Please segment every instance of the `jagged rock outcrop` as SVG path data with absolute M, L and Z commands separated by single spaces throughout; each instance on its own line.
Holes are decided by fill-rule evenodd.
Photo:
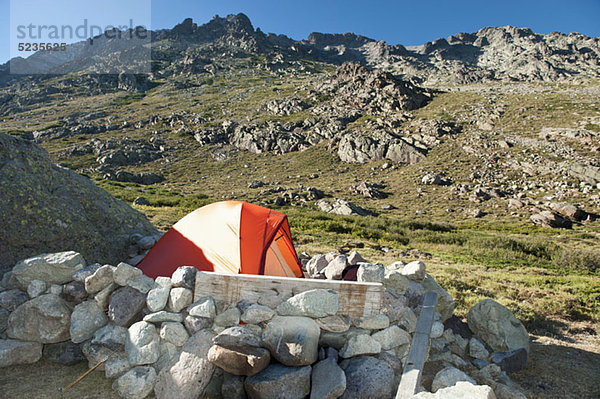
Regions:
M 127 258 L 131 234 L 156 234 L 156 230 L 143 215 L 96 186 L 88 179 L 62 167 L 52 164 L 45 150 L 31 142 L 0 133 L 0 228 L 0 267 L 13 266 L 17 261 L 35 254 L 57 251 L 66 248 L 80 252 L 85 258 L 116 263 Z

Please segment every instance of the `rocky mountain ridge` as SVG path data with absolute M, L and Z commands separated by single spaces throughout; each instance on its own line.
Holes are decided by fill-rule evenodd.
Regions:
M 266 68 L 276 69 L 288 67 L 299 60 L 309 60 L 338 64 L 349 61 L 358 62 L 371 68 L 386 70 L 398 76 L 426 84 L 438 84 L 442 83 L 461 84 L 486 81 L 558 81 L 570 79 L 591 79 L 600 77 L 600 38 L 574 33 L 567 34 L 555 32 L 546 35 L 535 33 L 530 29 L 509 26 L 484 28 L 472 33 L 459 33 L 448 38 L 441 38 L 418 46 L 406 47 L 399 44 L 395 45 L 351 33 L 337 34 L 311 33 L 306 40 L 296 41 L 284 35 L 267 34 L 255 28 L 244 13 L 225 17 L 216 16 L 207 23 L 198 26 L 190 17 L 171 29 L 153 31 L 151 35 L 152 71 L 161 75 L 177 72 L 196 73 L 217 68 L 224 57 L 239 57 L 249 54 L 264 56 Z M 125 71 L 136 63 L 136 58 L 144 57 L 149 45 L 133 40 L 106 39 L 103 35 L 93 38 L 93 48 L 82 42 L 70 45 L 64 54 L 39 52 L 26 59 L 15 58 L 0 67 L 0 82 L 10 81 L 9 62 L 22 71 L 59 73 L 96 72 L 119 65 Z

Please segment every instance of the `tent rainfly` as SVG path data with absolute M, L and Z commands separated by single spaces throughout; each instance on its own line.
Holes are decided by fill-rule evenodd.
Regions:
M 289 224 L 285 214 L 256 205 L 241 201 L 224 201 L 210 204 L 194 211 L 181 219 L 169 230 L 162 237 L 147 254 L 138 266 L 148 277 L 169 276 L 180 266 L 195 266 L 198 270 L 234 274 L 270 275 L 288 277 L 303 277 L 302 273 L 292 241 Z

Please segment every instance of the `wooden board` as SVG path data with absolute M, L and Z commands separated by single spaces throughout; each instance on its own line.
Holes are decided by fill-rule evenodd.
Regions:
M 255 303 L 261 295 L 281 295 L 286 299 L 298 293 L 314 289 L 330 289 L 338 292 L 340 307 L 338 313 L 355 317 L 361 317 L 380 313 L 382 305 L 384 288 L 381 283 L 363 283 L 347 281 L 325 280 L 293 278 L 257 275 L 236 275 L 211 272 L 202 272 L 198 271 L 196 277 L 196 283 L 194 301 L 206 296 L 211 296 L 216 300 L 224 301 L 226 306 L 234 306 L 243 298 Z
M 427 354 L 429 342 L 429 337 L 434 318 L 437 301 L 437 293 L 433 292 L 427 292 L 424 298 L 422 308 L 417 323 L 416 329 L 409 350 L 401 379 L 395 399 L 408 399 L 413 397 L 417 392 L 421 379 L 422 372 Z

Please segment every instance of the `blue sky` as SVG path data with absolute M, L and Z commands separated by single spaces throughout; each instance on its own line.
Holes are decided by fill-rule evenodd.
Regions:
M 393 44 L 416 45 L 460 32 L 472 32 L 487 26 L 511 25 L 531 28 L 534 32 L 547 33 L 553 31 L 578 32 L 591 36 L 600 36 L 600 0 L 554 0 L 538 1 L 530 0 L 478 1 L 472 0 L 372 1 L 368 2 L 353 0 L 340 1 L 308 0 L 297 1 L 281 0 L 277 1 L 257 0 L 225 0 L 210 2 L 199 0 L 120 0 L 121 7 L 116 19 L 125 19 L 135 12 L 135 7 L 145 7 L 151 2 L 151 29 L 170 28 L 187 17 L 192 17 L 199 24 L 206 22 L 214 16 L 242 12 L 249 16 L 254 26 L 266 32 L 281 33 L 296 39 L 304 39 L 313 31 L 334 33 L 353 32 Z M 19 3 L 32 2 L 31 13 L 35 15 L 35 3 L 53 5 L 37 12 L 43 16 L 47 24 L 69 21 L 69 11 L 63 5 L 73 0 L 11 0 Z M 10 0 L 0 0 L 0 64 L 10 59 Z M 79 5 L 84 4 L 89 15 L 100 18 L 101 13 L 91 7 L 95 4 L 106 5 L 108 1 L 98 2 L 78 1 Z M 80 18 L 69 23 L 77 24 Z M 117 0 L 107 0 L 117 4 Z M 111 16 L 101 15 L 105 19 Z

